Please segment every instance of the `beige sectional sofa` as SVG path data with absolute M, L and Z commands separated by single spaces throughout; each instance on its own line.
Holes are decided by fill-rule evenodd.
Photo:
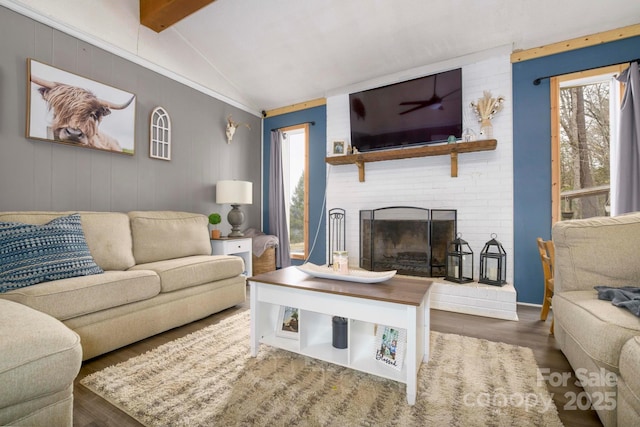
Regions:
M 21 426 L 71 426 L 73 417 L 73 383 L 80 369 L 82 354 L 79 336 L 54 318 L 24 305 L 0 299 L 0 425 Z
M 613 305 L 611 301 L 599 299 L 595 286 L 603 286 L 619 288 L 625 286 L 640 287 L 640 264 L 637 260 L 640 246 L 640 212 L 611 218 L 607 217 L 559 222 L 553 226 L 553 239 L 555 247 L 555 269 L 554 273 L 555 289 L 552 306 L 555 323 L 555 335 L 560 347 L 577 375 L 584 379 L 583 387 L 590 396 L 593 406 L 605 426 L 637 426 L 640 419 L 640 318 L 627 309 Z
M 167 211 L 147 212 L 139 211 L 126 213 L 100 212 L 81 212 L 82 225 L 87 243 L 95 262 L 104 270 L 104 274 L 76 277 L 37 284 L 0 294 L 0 298 L 12 300 L 51 315 L 79 334 L 85 360 L 153 335 L 207 316 L 245 301 L 246 292 L 243 260 L 238 256 L 212 256 L 208 230 L 208 220 L 204 215 Z M 53 219 L 73 212 L 0 212 L 0 221 L 43 224 Z
M 211 256 L 207 217 L 199 214 L 168 211 L 137 211 L 126 213 L 102 212 L 80 212 L 81 224 L 91 256 L 104 273 L 48 281 L 0 293 L 0 310 L 5 310 L 8 300 L 21 305 L 24 309 L 11 305 L 17 316 L 24 317 L 23 327 L 27 328 L 32 321 L 34 328 L 41 328 L 33 319 L 46 323 L 47 318 L 59 334 L 61 325 L 65 325 L 71 335 L 65 338 L 66 342 L 73 341 L 74 336 L 79 337 L 83 361 L 153 335 L 207 316 L 245 301 L 246 293 L 243 259 L 235 256 Z M 14 366 L 9 368 L 0 362 L 0 422 L 6 423 L 10 413 L 28 419 L 30 406 L 16 400 L 12 385 L 16 380 L 15 375 L 30 371 Z M 0 212 L 0 222 L 16 222 L 41 225 L 74 212 Z M 29 346 L 9 348 L 9 341 L 0 342 L 0 360 L 8 360 L 5 351 L 24 351 L 24 354 L 12 355 L 12 361 L 30 360 Z M 10 330 L 0 323 L 0 336 L 22 335 L 21 330 Z M 74 369 L 79 369 L 78 356 L 72 356 L 66 362 Z M 29 342 L 34 348 L 42 346 L 38 337 Z M 60 400 L 68 399 L 67 395 L 63 393 Z M 31 399 L 27 392 L 25 399 Z

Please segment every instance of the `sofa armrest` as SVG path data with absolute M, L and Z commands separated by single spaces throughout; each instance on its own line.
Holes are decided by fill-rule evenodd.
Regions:
M 39 405 L 51 405 L 58 394 L 67 390 L 72 390 L 73 382 L 81 367 L 82 355 L 80 337 L 61 322 L 48 315 L 16 302 L 0 299 L 0 425 L 12 425 L 14 421 L 26 416 L 31 412 L 42 409 Z
M 640 212 L 614 217 L 604 217 L 558 222 L 553 226 L 552 235 L 555 248 L 554 283 L 554 293 L 572 290 L 593 290 L 594 286 L 601 285 L 617 287 L 624 286 L 640 286 L 640 266 L 638 250 L 640 243 Z

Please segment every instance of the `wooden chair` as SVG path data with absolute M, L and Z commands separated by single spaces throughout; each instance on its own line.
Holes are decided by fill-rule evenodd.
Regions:
M 541 320 L 546 321 L 551 305 L 554 288 L 554 278 L 553 274 L 554 268 L 554 258 L 555 248 L 552 240 L 545 241 L 540 238 L 537 238 L 537 242 L 542 265 L 544 274 L 544 298 L 540 316 Z M 550 333 L 554 334 L 554 323 L 552 318 Z

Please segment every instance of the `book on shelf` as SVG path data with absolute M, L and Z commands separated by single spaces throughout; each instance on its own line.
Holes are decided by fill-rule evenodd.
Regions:
M 402 368 L 406 347 L 406 329 L 387 327 L 389 326 L 378 325 L 376 329 L 375 350 L 375 358 L 380 362 L 397 370 L 401 370 Z

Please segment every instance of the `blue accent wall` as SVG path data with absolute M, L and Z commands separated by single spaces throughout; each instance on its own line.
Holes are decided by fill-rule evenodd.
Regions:
M 326 263 L 326 226 L 325 209 L 323 205 L 326 185 L 326 165 L 325 161 L 326 151 L 326 105 L 316 107 L 264 119 L 263 132 L 263 207 L 263 218 L 264 230 L 268 235 L 269 215 L 268 196 L 270 167 L 269 162 L 269 157 L 271 141 L 270 135 L 271 129 L 277 129 L 306 122 L 316 122 L 309 126 L 309 220 L 309 248 L 311 252 L 309 259 L 310 262 L 321 265 Z M 292 264 L 302 264 L 296 260 L 292 260 Z
M 535 238 L 540 237 L 546 240 L 551 238 L 551 151 L 550 84 L 549 79 L 544 79 L 539 86 L 533 85 L 533 80 L 540 77 L 565 74 L 602 66 L 630 61 L 640 58 L 640 36 L 613 42 L 530 60 L 516 63 L 512 67 L 513 99 L 513 128 L 514 140 L 513 153 L 514 183 L 514 279 L 517 289 L 519 302 L 541 304 L 543 297 L 543 275 Z

